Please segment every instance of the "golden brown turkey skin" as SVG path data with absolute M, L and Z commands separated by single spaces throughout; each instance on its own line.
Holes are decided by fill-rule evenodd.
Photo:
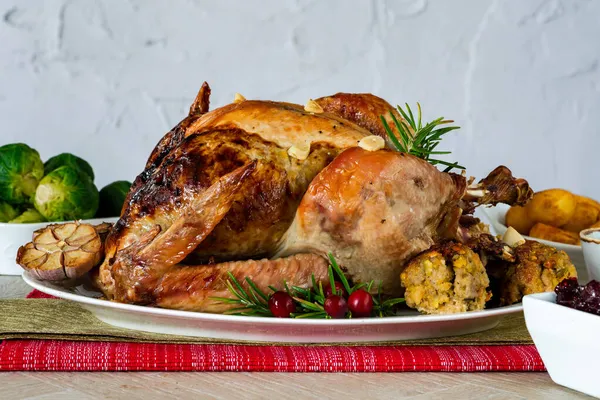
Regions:
M 289 157 L 285 150 L 266 142 L 256 135 L 250 135 L 238 129 L 221 129 L 186 137 L 161 163 L 131 197 L 129 205 L 111 233 L 112 250 L 109 254 L 110 259 L 118 252 L 140 241 L 140 235 L 158 226 L 163 233 L 184 216 L 184 209 L 222 177 L 246 165 L 254 163 L 253 171 L 247 175 L 236 190 L 220 200 L 230 204 L 223 217 L 197 245 L 186 252 L 187 263 L 204 264 L 210 259 L 217 260 L 246 259 L 266 256 L 272 253 L 293 219 L 297 207 L 307 187 L 317 173 L 330 162 L 337 150 L 327 144 L 315 143 L 309 157 L 302 161 Z M 143 291 L 132 292 L 125 297 L 128 301 L 148 302 L 144 294 L 152 290 L 151 280 L 137 281 L 137 286 L 144 287 Z M 132 286 L 131 271 L 110 267 L 116 279 L 122 278 L 121 286 Z M 172 238 L 167 247 L 172 247 L 177 240 Z M 148 262 L 138 258 L 148 271 Z M 200 206 L 199 211 L 210 206 Z M 141 274 L 135 272 L 136 280 Z M 177 238 L 182 241 L 190 240 L 185 238 Z
M 146 226 L 156 224 L 166 227 L 177 217 L 177 210 L 186 202 L 187 198 L 208 188 L 220 177 L 244 165 L 257 161 L 256 169 L 238 191 L 231 209 L 222 222 L 199 247 L 193 255 L 193 263 L 202 263 L 213 257 L 217 260 L 240 259 L 265 256 L 271 251 L 289 226 L 303 194 L 314 176 L 333 159 L 338 150 L 326 143 L 314 143 L 309 157 L 302 161 L 288 156 L 287 151 L 261 139 L 258 135 L 252 135 L 238 129 L 220 129 L 186 137 L 180 145 L 167 156 L 133 195 L 129 206 L 121 218 L 113 234 L 126 236 L 128 232 L 138 232 Z M 120 247 L 128 245 L 126 240 Z
M 328 278 L 327 268 L 328 264 L 322 257 L 311 254 L 299 254 L 290 257 L 273 260 L 249 260 L 228 262 L 215 265 L 197 266 L 178 266 L 165 274 L 155 290 L 155 304 L 160 307 L 209 312 L 222 312 L 230 310 L 233 306 L 213 300 L 213 297 L 234 298 L 227 288 L 227 282 L 230 278 L 227 273 L 231 273 L 246 290 L 250 289 L 244 279 L 250 278 L 257 287 L 265 293 L 271 293 L 270 285 L 283 291 L 285 281 L 288 286 L 311 287 L 313 274 L 316 282 L 327 282 Z
M 241 186 L 256 169 L 256 162 L 254 161 L 221 177 L 207 189 L 188 197 L 185 203 L 174 213 L 166 216 L 176 215 L 169 225 L 163 220 L 164 226 L 157 223 L 140 226 L 143 228 L 128 235 L 129 243 L 118 251 L 114 251 L 114 242 L 107 241 L 107 246 L 113 245 L 113 253 L 107 253 L 98 275 L 97 283 L 108 298 L 124 302 L 148 304 L 153 302 L 152 293 L 160 278 L 175 265 L 183 261 L 186 256 L 213 231 L 230 209 Z M 152 219 L 148 222 L 159 222 Z M 134 239 L 136 232 L 138 237 Z
M 209 129 L 225 127 L 235 127 L 241 129 L 250 134 L 257 134 L 264 140 L 286 149 L 296 144 L 307 142 L 313 143 L 326 142 L 340 149 L 355 146 L 361 138 L 372 134 L 371 132 L 333 113 L 313 113 L 305 111 L 302 106 L 290 103 L 252 100 L 247 100 L 242 102 L 230 104 L 202 115 L 186 128 L 186 136 Z
M 152 294 L 159 279 L 174 265 L 184 260 L 188 264 L 205 264 L 210 261 L 244 260 L 271 256 L 292 221 L 301 198 L 315 176 L 345 148 L 354 145 L 369 132 L 350 122 L 328 113 L 315 114 L 307 112 L 300 106 L 284 103 L 253 101 L 232 104 L 204 114 L 207 104 L 206 93 L 201 90 L 195 113 L 191 114 L 161 140 L 149 158 L 145 171 L 135 180 L 120 219 L 107 239 L 107 257 L 100 269 L 98 284 L 109 298 L 120 301 L 146 304 L 154 302 Z M 205 198 L 206 205 L 194 204 L 222 178 L 252 163 L 252 171 L 219 198 Z M 166 243 L 175 250 L 174 241 L 194 243 L 194 247 L 171 251 L 167 249 L 161 252 L 161 264 L 152 259 L 151 252 L 142 248 L 139 243 L 154 249 L 153 242 Z M 308 142 L 311 150 L 306 159 L 301 160 L 287 154 L 290 146 Z M 222 215 L 210 217 L 208 224 L 202 211 L 210 205 L 223 211 Z M 184 237 L 169 229 L 182 224 L 181 219 L 188 219 L 189 230 Z
M 368 93 L 355 94 L 349 93 L 338 93 L 334 95 L 320 98 L 315 100 L 326 112 L 337 115 L 354 123 L 385 139 L 389 148 L 395 148 L 389 137 L 384 126 L 381 121 L 382 115 L 390 127 L 394 127 L 394 121 L 390 114 L 391 112 L 399 122 L 403 120 L 396 108 L 383 99 Z
M 311 252 L 323 255 L 331 251 L 340 264 L 346 268 L 350 277 L 359 282 L 374 280 L 383 282 L 383 291 L 388 294 L 399 294 L 401 290 L 398 277 L 406 261 L 434 244 L 435 240 L 447 232 L 439 232 L 440 228 L 447 229 L 443 223 L 448 215 L 457 219 L 461 214 L 457 204 L 465 191 L 466 183 L 463 177 L 443 173 L 427 162 L 413 156 L 389 150 L 369 151 L 354 147 L 344 151 L 313 180 L 298 209 L 294 223 L 279 254 L 292 254 L 296 252 Z M 456 224 L 446 224 L 452 228 Z
M 200 191 L 214 183 L 217 178 L 253 160 L 259 160 L 257 170 L 241 190 L 231 212 L 204 246 L 211 250 L 198 249 L 196 261 L 211 256 L 226 260 L 265 256 L 290 224 L 301 197 L 315 175 L 330 162 L 343 149 L 354 145 L 369 132 L 332 114 L 314 114 L 306 112 L 300 106 L 284 103 L 257 101 L 245 101 L 226 106 L 202 115 L 191 115 L 161 140 L 148 161 L 147 168 L 134 182 L 121 218 L 111 234 L 111 242 L 117 242 L 114 251 L 125 247 L 138 238 L 140 233 L 153 224 L 168 225 L 176 216 L 176 209 L 190 193 Z M 289 146 L 306 142 L 311 142 L 311 151 L 307 160 L 299 160 L 288 155 Z
M 319 100 L 329 112 L 308 112 L 301 106 L 288 103 L 247 100 L 207 112 L 210 88 L 202 88 L 187 117 L 160 141 L 150 156 L 145 169 L 135 180 L 121 215 L 106 241 L 106 256 L 95 281 L 109 299 L 123 302 L 200 311 L 216 310 L 209 297 L 222 295 L 223 278 L 228 271 L 234 271 L 239 280 L 249 275 L 264 285 L 279 285 L 282 279 L 302 285 L 313 272 L 319 280 L 326 270 L 323 258 L 331 251 L 355 281 L 382 281 L 385 294 L 400 293 L 398 276 L 407 260 L 429 247 L 440 238 L 457 236 L 461 200 L 465 193 L 466 180 L 461 176 L 443 173 L 422 159 L 389 150 L 371 152 L 355 147 L 363 137 L 384 132 L 377 114 L 386 110 L 390 104 L 374 96 L 341 94 Z M 310 151 L 305 159 L 289 149 L 310 144 Z M 279 260 L 255 260 L 264 257 L 275 258 L 293 256 Z

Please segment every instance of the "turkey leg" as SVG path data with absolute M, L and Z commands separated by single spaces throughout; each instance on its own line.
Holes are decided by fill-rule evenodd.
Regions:
M 283 256 L 303 252 L 309 252 L 324 256 L 330 251 L 354 280 L 360 282 L 373 280 L 382 282 L 384 293 L 394 295 L 401 294 L 399 276 L 408 260 L 443 239 L 460 239 L 459 221 L 463 212 L 464 198 L 469 197 L 466 180 L 462 175 L 443 173 L 427 162 L 413 156 L 388 150 L 370 152 L 357 147 L 346 150 L 317 175 L 309 187 L 297 211 L 295 219 L 276 256 Z M 484 190 L 483 195 L 478 198 L 479 203 L 494 204 L 501 201 L 510 204 L 523 204 L 532 194 L 526 181 L 513 178 L 509 169 L 505 167 L 498 167 L 486 178 L 482 180 L 476 190 Z

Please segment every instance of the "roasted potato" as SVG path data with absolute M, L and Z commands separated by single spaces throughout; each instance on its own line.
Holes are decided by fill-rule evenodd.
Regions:
M 507 212 L 505 216 L 505 220 L 506 226 L 511 226 L 517 231 L 522 234 L 527 235 L 535 223 L 535 221 L 531 220 L 525 208 L 521 206 L 512 206 Z
M 576 196 L 577 200 L 577 204 L 573 215 L 569 221 L 563 226 L 560 228 L 573 232 L 578 233 L 582 230 L 587 228 L 594 224 L 599 219 L 600 210 L 592 200 L 581 196 Z
M 577 200 L 576 196 L 566 190 L 558 189 L 549 189 L 534 194 L 533 198 L 529 201 L 525 207 L 527 213 L 531 220 L 558 228 L 568 223 L 574 214 L 577 204 Z
M 577 201 L 579 203 L 583 203 L 587 204 L 592 207 L 597 209 L 600 214 L 600 202 L 599 202 L 595 200 L 584 196 L 576 195 Z
M 579 234 L 572 232 L 549 225 L 541 223 L 536 223 L 531 229 L 528 236 L 534 237 L 540 239 L 574 245 L 579 245 L 580 243 Z

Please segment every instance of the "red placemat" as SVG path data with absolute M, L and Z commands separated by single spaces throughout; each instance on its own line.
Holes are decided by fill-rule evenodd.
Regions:
M 27 298 L 44 298 L 53 299 L 57 297 L 52 296 L 37 290 L 38 289 L 35 289 L 29 293 L 26 297 Z
M 0 344 L 0 371 L 30 370 L 41 371 L 243 371 L 266 372 L 388 372 L 421 371 L 465 372 L 482 371 L 545 371 L 544 365 L 534 345 L 498 346 L 336 346 L 263 346 L 208 344 L 174 344 L 95 342 L 44 340 L 6 340 Z M 35 291 L 28 295 L 29 299 L 51 297 Z
M 242 371 L 265 372 L 388 372 L 421 371 L 465 372 L 478 371 L 543 371 L 544 367 L 540 357 L 533 345 L 514 346 L 403 346 L 383 347 L 371 346 L 359 347 L 327 346 L 323 347 L 295 346 L 199 345 L 96 342 L 72 342 L 47 340 L 9 340 L 0 344 L 0 371 L 30 370 L 41 371 Z

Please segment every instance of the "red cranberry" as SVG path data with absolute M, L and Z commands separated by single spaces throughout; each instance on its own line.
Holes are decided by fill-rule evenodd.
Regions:
M 324 308 L 327 313 L 330 317 L 338 319 L 339 318 L 344 318 L 348 310 L 348 306 L 346 300 L 341 296 L 335 295 L 331 295 L 325 299 L 324 304 Z
M 586 297 L 588 299 L 600 299 L 600 282 L 596 281 L 597 280 L 592 280 L 586 285 L 584 287 L 581 295 Z
M 286 292 L 282 291 L 277 291 L 271 295 L 268 302 L 269 308 L 271 312 L 275 317 L 282 318 L 286 318 L 290 317 L 290 314 L 294 312 L 296 308 L 293 298 Z
M 575 308 L 579 310 L 595 314 L 600 315 L 600 282 L 592 280 L 587 285 L 583 286 L 580 292 L 578 297 L 574 303 Z
M 329 297 L 332 295 L 337 294 L 335 295 L 340 295 L 343 297 L 347 297 L 347 293 L 342 283 L 338 281 L 334 282 L 336 293 L 333 293 L 332 289 L 330 284 L 328 284 L 323 288 L 324 292 L 325 298 Z
M 353 317 L 369 317 L 373 309 L 373 299 L 370 293 L 364 290 L 360 289 L 353 292 L 350 296 L 348 300 L 348 306 L 351 312 Z
M 577 287 L 579 287 L 578 281 L 576 277 L 570 277 L 572 278 L 567 278 L 562 280 L 556 287 L 555 289 L 555 293 L 563 292 L 567 291 L 568 292 L 574 291 Z
M 577 278 L 569 278 L 563 280 L 556 286 L 555 290 L 556 296 L 557 294 L 556 300 L 557 304 L 573 308 L 583 288 L 578 284 Z

